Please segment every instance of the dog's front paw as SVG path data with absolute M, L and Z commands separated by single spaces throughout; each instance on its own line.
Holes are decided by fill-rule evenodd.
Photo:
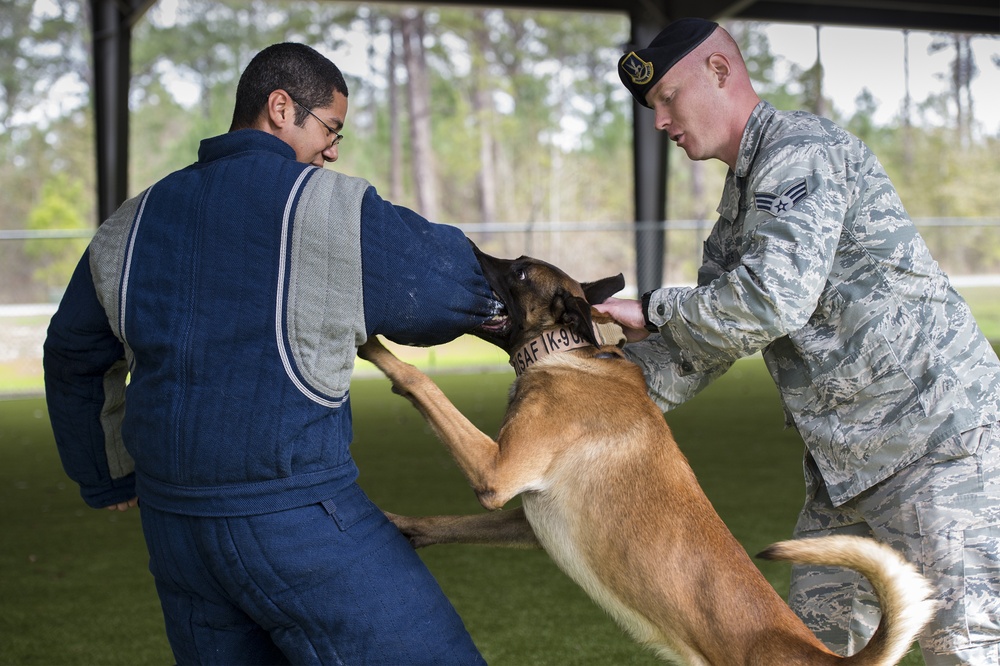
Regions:
M 376 336 L 373 335 L 367 339 L 364 345 L 358 348 L 357 355 L 362 359 L 371 362 L 377 366 L 379 358 L 390 353 Z
M 371 336 L 357 351 L 358 357 L 375 365 L 385 376 L 391 380 L 393 392 L 412 400 L 410 387 L 418 385 L 424 378 L 423 374 L 413 366 L 398 359 L 376 336 Z
M 434 537 L 432 528 L 433 518 L 429 517 L 419 517 L 403 516 L 384 511 L 386 516 L 408 540 L 415 549 L 437 544 L 439 540 Z

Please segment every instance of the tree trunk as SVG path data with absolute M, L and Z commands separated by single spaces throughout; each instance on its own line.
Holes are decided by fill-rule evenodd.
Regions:
M 472 106 L 479 137 L 479 171 L 477 175 L 477 186 L 479 202 L 479 220 L 484 223 L 496 222 L 496 178 L 494 157 L 494 139 L 491 125 L 493 107 L 489 84 L 488 55 L 492 47 L 486 27 L 486 11 L 476 11 L 479 28 L 473 31 L 474 49 L 472 80 Z
M 960 144 L 963 148 L 967 148 L 971 145 L 972 111 L 971 81 L 975 72 L 975 66 L 970 45 L 970 36 L 962 34 L 953 34 L 953 41 L 956 54 L 952 66 L 952 86 L 956 110 L 957 128 Z
M 424 11 L 409 9 L 402 14 L 401 26 L 404 60 L 408 77 L 408 101 L 411 143 L 411 160 L 418 212 L 432 221 L 438 217 L 436 170 L 432 146 L 430 103 L 430 87 L 427 61 L 423 45 L 425 30 Z
M 815 115 L 822 116 L 826 116 L 826 106 L 823 91 L 823 69 L 821 51 L 821 26 L 816 24 L 815 28 L 816 50 L 816 62 L 813 69 L 814 81 L 814 98 L 812 101 L 812 111 Z
M 399 100 L 399 83 L 397 79 L 397 70 L 399 62 L 399 50 L 401 27 L 399 18 L 394 18 L 390 21 L 389 36 L 390 46 L 388 56 L 387 76 L 389 115 L 389 142 L 390 146 L 389 157 L 389 200 L 398 202 L 402 197 L 404 192 L 403 175 L 403 140 L 400 121 L 402 116 Z
M 910 55 L 909 30 L 903 30 L 904 44 L 904 94 L 902 114 L 903 118 L 903 165 L 905 177 L 908 183 L 913 173 L 914 152 L 913 145 L 914 140 L 911 116 L 912 112 L 912 99 L 910 89 Z

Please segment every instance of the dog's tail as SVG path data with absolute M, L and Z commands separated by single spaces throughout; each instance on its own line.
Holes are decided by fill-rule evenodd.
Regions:
M 859 572 L 871 582 L 880 605 L 882 616 L 876 631 L 866 646 L 854 656 L 844 659 L 843 663 L 858 666 L 895 665 L 900 661 L 933 614 L 937 603 L 931 598 L 932 588 L 926 579 L 894 550 L 871 539 L 852 536 L 827 536 L 815 538 L 785 541 L 773 544 L 757 556 L 764 559 L 788 561 L 794 563 L 846 567 Z

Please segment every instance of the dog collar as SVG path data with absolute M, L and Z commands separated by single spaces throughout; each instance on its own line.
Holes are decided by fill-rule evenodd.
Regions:
M 590 342 L 567 327 L 563 327 L 545 332 L 529 341 L 515 351 L 510 357 L 510 363 L 515 370 L 515 374 L 519 376 L 528 368 L 534 365 L 540 360 L 548 355 L 585 347 L 592 346 Z M 601 345 L 613 344 L 621 347 L 625 341 L 625 336 L 621 327 L 614 322 L 593 324 L 594 333 Z

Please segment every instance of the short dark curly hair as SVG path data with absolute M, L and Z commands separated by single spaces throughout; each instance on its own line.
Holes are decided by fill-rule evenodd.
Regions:
M 307 45 L 289 42 L 272 45 L 259 52 L 251 61 L 243 72 L 237 87 L 233 116 L 230 131 L 253 127 L 265 109 L 270 92 L 282 88 L 298 103 L 309 109 L 330 105 L 336 91 L 348 97 L 348 89 L 344 78 L 338 67 L 326 57 Z M 309 114 L 297 106 L 295 120 L 296 125 L 302 125 Z

